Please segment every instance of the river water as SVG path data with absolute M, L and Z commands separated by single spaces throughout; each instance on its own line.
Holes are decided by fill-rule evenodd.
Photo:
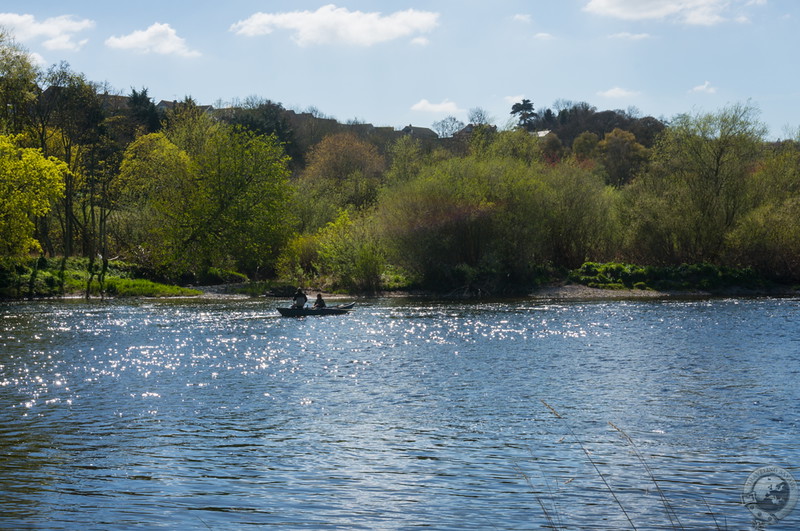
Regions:
M 377 299 L 360 302 L 350 315 L 293 319 L 278 317 L 274 301 L 262 299 L 188 299 L 96 302 L 59 301 L 0 303 L 0 528 L 26 529 L 233 528 L 277 526 L 289 529 L 540 529 L 550 526 L 573 529 L 750 529 L 753 518 L 740 499 L 749 474 L 764 465 L 779 466 L 800 479 L 800 300 L 792 299 L 567 302 L 517 301 L 448 304 L 405 299 Z M 800 528 L 799 507 L 768 529 Z

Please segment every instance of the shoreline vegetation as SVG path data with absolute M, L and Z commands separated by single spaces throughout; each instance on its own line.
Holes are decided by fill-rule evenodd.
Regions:
M 551 272 L 547 279 L 534 286 L 520 286 L 497 295 L 471 285 L 446 292 L 421 289 L 414 286 L 401 286 L 396 289 L 365 292 L 351 290 L 333 292 L 311 285 L 303 288 L 312 293 L 323 293 L 326 298 L 402 296 L 444 300 L 495 299 L 525 298 L 566 301 L 585 300 L 656 299 L 771 296 L 776 297 L 800 296 L 800 287 L 792 285 L 780 284 L 767 280 L 748 269 L 734 269 L 702 264 L 667 267 L 640 266 L 631 264 L 586 262 L 579 268 L 569 271 Z M 232 272 L 215 270 L 201 278 L 190 277 L 188 282 L 181 285 L 153 277 L 135 265 L 111 259 L 105 265 L 89 264 L 87 259 L 70 258 L 66 260 L 40 258 L 31 260 L 30 265 L 0 268 L 0 300 L 11 300 L 84 297 L 90 299 L 145 297 L 257 297 L 290 298 L 296 286 L 280 281 L 249 281 L 245 276 Z
M 260 96 L 214 106 L 200 105 L 190 97 L 157 106 L 145 88 L 115 95 L 62 63 L 43 71 L 11 37 L 0 29 L 0 66 L 13 73 L 0 88 L 0 298 L 142 296 L 189 296 L 198 294 L 197 286 L 244 283 L 243 292 L 258 296 L 292 285 L 330 293 L 369 294 L 404 292 L 439 298 L 515 298 L 564 285 L 583 286 L 562 291 L 614 297 L 682 293 L 785 293 L 800 283 L 800 137 L 770 142 L 756 105 L 736 102 L 716 111 L 679 114 L 666 121 L 629 110 L 599 110 L 588 103 L 562 101 L 553 108 L 536 108 L 527 98 L 511 106 L 507 125 L 499 128 L 480 108 L 470 109 L 468 125 L 449 117 L 430 128 L 407 126 L 402 129 L 339 121 L 316 112 L 295 112 Z

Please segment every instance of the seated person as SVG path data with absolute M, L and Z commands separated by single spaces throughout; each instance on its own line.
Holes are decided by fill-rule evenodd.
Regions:
M 308 300 L 306 295 L 303 292 L 301 288 L 298 288 L 294 295 L 293 299 L 293 303 L 291 308 L 303 308 Z
M 325 308 L 326 305 L 323 299 L 321 294 L 318 294 L 314 303 L 313 307 L 314 309 L 318 309 Z

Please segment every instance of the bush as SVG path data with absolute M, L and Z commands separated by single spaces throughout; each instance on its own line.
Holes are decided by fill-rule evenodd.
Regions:
M 233 271 L 220 269 L 215 267 L 211 267 L 199 276 L 199 281 L 200 285 L 214 285 L 234 283 L 242 283 L 248 281 L 248 276 Z
M 705 263 L 695 264 L 683 264 L 679 266 L 667 267 L 643 266 L 621 263 L 602 263 L 586 262 L 579 268 L 570 272 L 568 277 L 570 281 L 589 286 L 605 289 L 646 289 L 669 290 L 697 290 L 712 291 L 732 287 L 740 287 L 757 288 L 765 285 L 764 279 L 752 268 L 737 269 Z

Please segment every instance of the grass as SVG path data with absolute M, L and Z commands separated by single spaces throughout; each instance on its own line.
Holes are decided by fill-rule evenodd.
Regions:
M 681 530 L 685 529 L 674 507 L 662 489 L 649 463 L 630 436 L 623 430 L 609 421 L 610 427 L 621 435 L 623 439 L 632 450 L 638 461 L 645 471 L 649 480 L 655 487 L 669 523 L 669 529 Z M 624 515 L 631 529 L 637 529 L 636 525 L 612 486 L 601 471 L 596 461 L 592 456 L 592 452 L 577 436 L 565 418 L 552 406 L 545 401 L 541 400 L 544 405 L 559 421 L 565 425 L 568 432 L 578 445 L 617 506 Z M 557 529 L 565 528 L 557 511 L 554 503 L 548 504 L 537 496 L 537 501 L 550 528 Z M 720 531 L 727 528 L 720 526 L 715 515 L 708 504 L 704 499 L 708 511 L 713 521 L 713 526 L 708 527 Z M 527 475 L 518 470 L 530 488 L 535 491 L 533 484 Z
M 55 297 L 67 295 L 85 295 L 89 278 L 89 262 L 86 258 L 49 259 L 43 258 L 31 259 L 28 264 L 0 264 L 0 298 L 12 299 L 29 298 Z M 199 291 L 183 287 L 155 282 L 145 278 L 140 278 L 141 273 L 136 266 L 125 262 L 113 260 L 109 262 L 102 291 L 98 278 L 99 264 L 95 264 L 95 274 L 89 288 L 89 295 L 94 296 L 135 297 L 167 297 L 200 295 Z
M 750 268 L 739 269 L 705 263 L 697 264 L 682 264 L 678 266 L 645 266 L 614 262 L 606 263 L 586 262 L 579 268 L 570 272 L 568 277 L 570 281 L 591 287 L 605 289 L 635 289 L 669 291 L 717 291 L 735 287 L 752 289 L 768 287 L 770 283 Z

